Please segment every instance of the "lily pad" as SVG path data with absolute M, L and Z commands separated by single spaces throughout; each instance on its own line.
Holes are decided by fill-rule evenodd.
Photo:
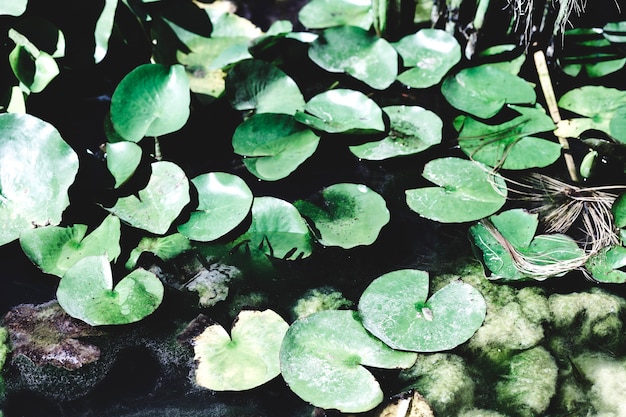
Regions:
M 576 28 L 571 30 L 565 31 L 563 43 L 564 47 L 561 53 L 558 61 L 564 73 L 573 77 L 576 77 L 584 74 L 591 78 L 598 78 L 615 72 L 623 68 L 626 63 L 626 59 L 620 51 L 612 43 L 611 39 L 615 40 L 619 39 L 619 35 L 615 37 L 612 36 L 612 29 L 605 33 L 606 28 L 610 28 L 612 24 L 608 23 L 603 31 L 596 28 Z M 617 29 L 617 25 L 612 27 Z
M 273 379 L 280 374 L 279 352 L 283 338 L 289 326 L 278 314 L 271 310 L 259 311 L 251 311 L 245 310 L 240 312 L 234 322 L 230 336 L 222 326 L 218 324 L 209 325 L 194 341 L 195 360 L 198 364 L 195 374 L 196 383 L 205 388 L 217 391 L 243 391 L 259 386 Z
M 269 181 L 279 180 L 286 177 L 291 173 L 316 151 L 319 141 L 319 136 L 305 126 L 297 122 L 292 115 L 273 113 L 258 113 L 247 119 L 237 127 L 233 135 L 232 142 L 235 153 L 246 157 L 243 161 L 248 170 L 259 178 Z
M 618 228 L 622 228 L 626 227 L 626 194 L 622 194 L 615 200 L 612 206 L 612 214 L 613 212 L 615 226 Z
M 179 130 L 187 121 L 190 111 L 190 99 L 189 82 L 183 66 L 176 64 L 168 68 L 159 64 L 144 64 L 139 66 L 126 75 L 115 89 L 111 99 L 110 117 L 116 132 L 128 141 L 137 142 L 146 136 L 161 136 Z
M 140 146 L 132 142 L 121 141 L 123 142 L 107 143 L 106 146 L 106 159 L 107 167 L 115 179 L 115 183 L 114 187 L 117 188 L 124 184 L 135 172 L 140 162 L 142 155 L 142 150 Z
M 473 221 L 489 216 L 501 208 L 506 201 L 507 191 L 505 181 L 499 176 L 491 172 L 491 169 L 479 163 L 453 157 L 434 159 L 426 164 L 423 171 L 423 177 L 439 186 L 406 190 L 406 201 L 410 208 L 424 217 L 437 221 L 447 223 L 456 223 Z
M 191 180 L 198 192 L 198 209 L 191 213 L 190 218 L 186 223 L 179 226 L 178 231 L 189 239 L 199 241 L 209 241 L 216 240 L 232 230 L 243 221 L 250 211 L 253 199 L 252 192 L 244 181 L 239 177 L 228 173 L 217 172 L 200 175 Z
M 585 266 L 592 276 L 594 280 L 604 283 L 608 283 L 621 284 L 626 283 L 626 273 L 624 269 L 626 266 L 626 247 L 620 246 L 605 247 L 599 252 L 590 257 Z
M 387 89 L 395 80 L 398 72 L 397 59 L 397 52 L 387 41 L 361 28 L 353 26 L 338 26 L 325 29 L 315 41 L 311 43 L 309 50 L 309 56 L 312 61 L 327 71 L 335 73 L 346 73 L 372 87 L 379 90 Z
M 252 211 L 252 222 L 247 232 L 238 239 L 242 241 L 249 241 L 250 245 L 261 250 L 268 256 L 284 259 L 296 259 L 308 257 L 312 252 L 312 238 L 307 224 L 298 211 L 291 203 L 274 197 L 256 197 L 253 202 Z
M 455 37 L 441 29 L 422 29 L 413 34 L 405 36 L 393 45 L 402 58 L 404 66 L 411 67 L 396 78 L 405 85 L 414 88 L 426 88 L 438 84 L 452 67 L 461 60 L 461 48 Z
M 383 275 L 373 281 L 363 292 L 359 301 L 358 308 L 365 328 L 392 348 L 402 350 L 420 352 L 432 352 L 449 350 L 467 341 L 483 323 L 486 313 L 486 303 L 479 291 L 470 285 L 459 281 L 454 281 L 441 289 L 427 299 L 429 291 L 429 275 L 423 271 L 407 269 L 394 271 Z
M 190 201 L 188 180 L 181 168 L 172 162 L 164 161 L 152 162 L 152 173 L 146 187 L 138 192 L 138 197 L 134 195 L 120 198 L 113 207 L 108 210 L 130 225 L 153 233 L 160 234 L 166 233 L 172 223 L 177 217 L 181 211 Z
M 482 254 L 482 262 L 491 275 L 490 279 L 502 279 L 508 281 L 543 280 L 551 277 L 558 276 L 582 266 L 586 259 L 585 253 L 570 236 L 562 234 L 551 234 L 535 235 L 538 225 L 538 216 L 521 209 L 512 209 L 493 216 L 470 227 L 470 238 L 474 245 Z
M 305 102 L 299 88 L 293 79 L 273 64 L 260 60 L 255 59 L 242 61 L 229 71 L 225 81 L 226 85 L 226 94 L 233 108 L 240 110 L 253 110 L 257 113 L 284 113 L 293 115 L 296 111 L 304 108 Z
M 73 183 L 78 170 L 78 157 L 71 147 L 67 144 L 52 125 L 28 114 L 0 114 L 0 225 L 0 246 L 18 238 L 23 230 L 46 225 L 56 225 L 60 223 L 63 211 L 69 204 L 68 189 Z
M 464 118 L 458 141 L 463 152 L 475 160 L 490 166 L 513 170 L 519 170 L 540 167 L 545 167 L 553 163 L 561 157 L 562 146 L 554 141 L 532 136 L 537 133 L 554 131 L 555 126 L 552 120 L 541 107 L 537 106 L 533 108 L 517 106 L 509 106 L 520 114 L 509 121 L 497 125 L 487 124 L 469 117 Z
M 152 273 L 142 269 L 136 269 L 126 276 L 113 289 L 113 280 L 110 265 L 106 256 L 90 256 L 81 259 L 70 268 L 60 281 L 57 290 L 57 299 L 59 303 L 68 314 L 93 326 L 127 324 L 141 320 L 155 311 L 161 303 L 164 290 L 161 281 Z
M 143 237 L 139 242 L 136 248 L 131 251 L 129 258 L 125 265 L 126 268 L 130 270 L 135 268 L 140 255 L 144 252 L 150 252 L 161 259 L 166 261 L 172 259 L 191 248 L 191 243 L 186 237 L 179 233 L 175 233 L 171 235 L 160 237 Z
M 385 126 L 381 108 L 371 99 L 361 92 L 348 89 L 335 89 L 318 94 L 309 100 L 305 105 L 304 112 L 298 110 L 295 115 L 296 120 L 307 125 L 312 128 L 329 133 L 367 134 L 384 132 Z
M 320 193 L 321 200 L 317 203 L 301 200 L 294 203 L 299 212 L 305 217 L 313 221 L 315 228 L 320 233 L 319 242 L 326 246 L 337 246 L 347 249 L 362 245 L 369 245 L 375 241 L 383 227 L 389 222 L 390 216 L 385 200 L 378 194 L 366 186 L 361 184 L 340 183 L 324 188 Z
M 47 85 L 60 73 L 59 68 L 53 56 L 44 50 L 40 49 L 35 45 L 25 36 L 14 29 L 9 29 L 9 36 L 16 45 L 9 55 L 9 63 L 13 72 L 22 85 L 27 89 L 29 93 L 38 93 L 44 90 Z
M 365 366 L 380 368 L 409 368 L 415 361 L 416 353 L 396 351 L 392 349 L 366 331 L 355 312 L 347 310 L 326 310 L 309 315 L 294 322 L 285 335 L 280 353 L 281 372 L 285 381 L 298 396 L 316 406 L 325 409 L 336 409 L 344 413 L 357 413 L 371 410 L 383 401 L 384 395 L 378 382 Z
M 119 240 L 120 236 L 120 220 L 116 217 L 109 214 L 96 229 L 86 236 L 87 225 L 79 224 L 68 227 L 49 226 L 35 229 L 25 230 L 20 237 L 20 244 L 27 257 L 44 272 L 62 277 L 71 266 L 81 259 L 87 256 L 106 255 L 109 261 L 115 260 L 120 254 Z
M 480 118 L 487 119 L 496 115 L 505 104 L 535 104 L 536 94 L 530 83 L 515 75 L 487 64 L 481 66 L 466 68 L 453 75 L 446 78 L 443 83 L 441 89 L 443 95 L 451 105 L 460 110 L 471 114 Z
M 13 0 L 15 1 L 6 2 L 0 5 L 0 15 L 4 15 L 19 16 L 24 13 L 26 9 L 28 4 L 28 0 Z
M 299 20 L 306 28 L 313 29 L 322 29 L 330 27 L 346 25 L 357 26 L 365 30 L 369 30 L 373 22 L 372 15 L 372 0 L 311 0 L 304 5 L 300 10 L 298 16 Z
M 419 153 L 441 142 L 442 136 L 443 123 L 437 114 L 418 106 L 399 106 L 385 106 L 383 110 L 390 118 L 390 130 L 388 136 L 379 141 L 374 141 L 348 147 L 350 151 L 359 158 L 369 160 L 381 160 L 394 157 Z

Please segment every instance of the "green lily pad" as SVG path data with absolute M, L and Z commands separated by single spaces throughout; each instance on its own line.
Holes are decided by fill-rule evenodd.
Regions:
M 610 22 L 604 25 L 602 32 L 603 36 L 612 43 L 616 43 L 620 44 L 622 43 L 626 43 L 626 21 L 620 21 L 618 22 Z
M 462 281 L 455 281 L 442 288 L 427 299 L 429 291 L 429 277 L 427 272 L 417 270 L 408 269 L 394 271 L 383 275 L 374 280 L 363 292 L 359 301 L 358 308 L 365 328 L 392 348 L 406 351 L 431 352 L 449 350 L 467 341 L 483 323 L 486 313 L 486 302 L 478 290 Z
M 194 341 L 195 360 L 198 366 L 195 372 L 195 379 L 198 386 L 217 391 L 243 391 L 259 386 L 273 379 L 280 374 L 279 352 L 283 338 L 289 326 L 278 314 L 271 310 L 259 311 L 244 310 L 240 312 L 234 322 L 230 336 L 224 328 L 218 324 L 209 325 Z
M 439 186 L 406 190 L 406 199 L 408 206 L 422 216 L 439 222 L 450 223 L 468 222 L 480 219 L 492 214 L 501 208 L 506 201 L 507 190 L 504 180 L 496 174 L 492 173 L 491 169 L 479 163 L 453 157 L 434 159 L 425 165 L 422 176 Z
M 384 132 L 385 126 L 381 108 L 371 99 L 361 92 L 348 89 L 335 89 L 318 94 L 309 100 L 305 105 L 304 112 L 298 110 L 295 115 L 296 120 L 307 125 L 312 128 L 329 133 L 367 134 Z
M 64 141 L 57 130 L 52 125 L 28 114 L 6 114 L 0 114 L 0 225 L 0 246 L 18 238 L 23 230 L 46 225 L 56 225 L 60 223 L 63 211 L 69 205 L 68 190 L 73 183 L 78 170 L 78 157 L 71 147 Z
M 30 93 L 38 93 L 44 90 L 47 85 L 60 73 L 59 68 L 53 56 L 44 50 L 41 50 L 28 39 L 27 37 L 13 29 L 9 29 L 9 36 L 16 45 L 9 55 L 9 63 L 15 75 L 22 85 L 27 88 Z
M 612 211 L 614 218 L 614 223 L 617 228 L 622 228 L 626 227 L 626 194 L 622 194 L 614 201 L 612 207 Z
M 383 401 L 384 395 L 378 382 L 366 367 L 387 368 L 409 368 L 415 361 L 416 353 L 396 351 L 392 349 L 366 331 L 355 312 L 347 310 L 326 310 L 309 315 L 294 322 L 285 335 L 280 353 L 281 372 L 285 381 L 298 396 L 317 407 L 325 409 L 336 409 L 344 413 L 357 413 L 371 410 Z
M 322 199 L 317 203 L 300 200 L 293 204 L 303 216 L 312 220 L 320 235 L 319 242 L 326 246 L 337 246 L 347 249 L 362 245 L 372 244 L 377 238 L 382 228 L 389 222 L 390 216 L 385 200 L 378 194 L 366 186 L 357 184 L 341 183 L 324 188 L 318 196 Z
M 28 4 L 28 0 L 14 0 L 9 2 L 4 2 L 0 7 L 0 15 L 19 16 L 24 13 L 26 9 Z
M 123 142 L 107 143 L 106 146 L 106 161 L 107 167 L 115 179 L 115 183 L 114 187 L 117 188 L 124 184 L 127 180 L 131 178 L 139 165 L 142 155 L 142 150 L 140 146 L 132 142 L 121 141 Z
M 116 132 L 128 141 L 137 142 L 146 136 L 161 136 L 179 130 L 187 121 L 190 111 L 190 99 L 189 82 L 183 66 L 177 64 L 167 68 L 159 64 L 143 64 L 128 73 L 117 86 L 111 98 L 110 117 Z
M 594 280 L 604 283 L 608 283 L 621 284 L 626 283 L 626 272 L 621 269 L 626 268 L 626 247 L 620 246 L 605 247 L 599 252 L 590 257 L 585 265 L 586 269 L 590 272 Z
M 59 303 L 68 314 L 93 326 L 127 324 L 141 320 L 155 311 L 161 303 L 163 295 L 163 286 L 160 280 L 152 273 L 142 269 L 136 269 L 125 277 L 113 288 L 113 280 L 110 265 L 106 256 L 90 256 L 81 259 L 69 268 L 59 283 L 56 296 Z
M 487 119 L 496 115 L 505 104 L 535 104 L 536 94 L 530 83 L 515 75 L 488 64 L 479 66 L 467 68 L 445 79 L 441 87 L 442 93 L 449 103 L 456 108 L 480 118 Z
M 114 26 L 115 15 L 118 2 L 117 0 L 105 0 L 103 8 L 97 20 L 94 30 L 95 49 L 94 52 L 94 61 L 96 64 L 102 61 L 105 57 L 107 53 L 109 40 Z
M 394 157 L 419 153 L 441 142 L 442 136 L 443 123 L 437 114 L 418 106 L 405 106 L 399 105 L 383 107 L 383 111 L 389 116 L 390 124 L 390 130 L 388 135 L 380 141 L 374 141 L 348 147 L 350 151 L 359 158 L 369 160 L 381 160 Z
M 564 73 L 570 76 L 575 77 L 584 74 L 591 78 L 598 78 L 616 72 L 625 66 L 626 60 L 609 38 L 616 40 L 620 37 L 612 37 L 610 28 L 608 33 L 594 28 L 575 28 L 564 33 L 563 50 L 560 55 L 558 61 Z M 604 27 L 610 27 L 610 24 Z
M 385 40 L 376 36 L 361 28 L 353 26 L 338 26 L 325 29 L 315 41 L 311 43 L 309 50 L 309 56 L 312 61 L 327 71 L 335 73 L 346 73 L 372 87 L 379 90 L 387 89 L 395 80 L 398 72 L 397 59 L 397 51 Z
M 284 113 L 293 115 L 296 111 L 304 108 L 305 102 L 301 92 L 294 80 L 274 65 L 265 61 L 254 59 L 240 62 L 230 70 L 226 78 L 226 94 L 233 108 L 240 110 L 253 110 L 257 113 Z
M 35 229 L 25 230 L 20 237 L 20 244 L 27 257 L 44 272 L 62 277 L 71 266 L 81 259 L 87 256 L 106 255 L 109 261 L 115 260 L 120 254 L 119 240 L 120 236 L 120 220 L 116 217 L 109 214 L 96 229 L 86 236 L 88 226 L 80 224 L 68 227 L 49 226 Z
M 490 166 L 513 170 L 519 170 L 540 167 L 545 167 L 553 163 L 561 157 L 561 146 L 558 142 L 531 136 L 536 133 L 547 132 L 554 130 L 555 126 L 552 120 L 541 107 L 537 106 L 533 108 L 517 106 L 509 106 L 520 114 L 513 119 L 497 125 L 487 124 L 469 117 L 464 118 L 458 141 L 462 151 L 474 160 Z
M 143 237 L 139 242 L 136 248 L 131 251 L 129 258 L 125 265 L 126 269 L 134 269 L 136 266 L 140 255 L 144 252 L 150 252 L 161 259 L 166 261 L 172 259 L 191 248 L 191 244 L 188 238 L 179 233 L 175 233 L 170 235 L 161 237 Z
M 403 84 L 413 88 L 426 88 L 438 84 L 450 69 L 461 60 L 461 48 L 455 37 L 443 30 L 437 29 L 422 29 L 413 34 L 405 36 L 393 45 L 402 58 L 404 66 L 410 68 L 400 74 L 397 78 Z
M 252 192 L 244 181 L 239 177 L 228 173 L 217 172 L 200 175 L 191 180 L 198 192 L 198 209 L 191 213 L 189 220 L 178 227 L 178 231 L 189 239 L 199 241 L 211 241 L 220 238 L 240 224 L 249 213 L 253 199 Z
M 275 113 L 258 113 L 247 119 L 237 127 L 233 135 L 232 142 L 235 153 L 246 157 L 243 161 L 247 169 L 257 177 L 269 181 L 279 180 L 286 177 L 291 173 L 316 151 L 319 141 L 319 136 L 305 126 L 297 122 L 292 115 Z
M 501 279 L 509 281 L 540 280 L 562 275 L 583 265 L 586 258 L 585 253 L 570 236 L 562 234 L 553 234 L 535 235 L 538 224 L 538 216 L 521 209 L 512 209 L 490 217 L 487 221 L 482 221 L 470 228 L 470 238 L 474 245 L 482 254 L 482 261 L 484 265 L 491 274 L 491 279 Z
M 238 239 L 242 241 L 249 241 L 251 246 L 259 249 L 269 256 L 282 259 L 298 259 L 310 256 L 312 252 L 312 238 L 307 224 L 298 211 L 291 203 L 274 197 L 256 197 L 253 202 L 252 209 L 252 222 L 247 232 Z
M 372 4 L 371 0 L 311 0 L 304 5 L 300 10 L 298 14 L 299 21 L 307 28 L 312 29 L 322 29 L 330 27 L 346 25 L 357 26 L 365 30 L 369 30 L 373 22 L 372 15 Z
M 130 225 L 157 234 L 164 234 L 183 209 L 190 201 L 188 180 L 181 168 L 172 162 L 164 161 L 152 162 L 152 173 L 146 187 L 138 192 L 138 197 L 134 195 L 120 198 L 113 207 L 108 210 Z
M 491 60 L 497 59 L 497 62 L 490 62 L 490 65 L 496 68 L 503 70 L 512 74 L 519 74 L 523 65 L 527 59 L 527 55 L 518 50 L 518 46 L 514 44 L 499 44 L 487 48 L 479 52 L 478 56 L 482 58 L 490 57 L 488 58 Z M 510 56 L 517 50 L 515 57 L 511 59 Z

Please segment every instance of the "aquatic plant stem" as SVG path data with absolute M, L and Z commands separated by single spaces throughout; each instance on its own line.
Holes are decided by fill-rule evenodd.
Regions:
M 542 91 L 547 104 L 550 115 L 555 124 L 559 124 L 562 120 L 560 114 L 555 94 L 553 88 L 544 53 L 542 50 L 534 52 L 534 60 Z M 573 157 L 570 152 L 569 140 L 565 137 L 557 136 L 559 142 L 563 148 L 564 152 L 564 158 L 568 171 L 571 180 L 576 183 L 580 182 L 580 180 Z

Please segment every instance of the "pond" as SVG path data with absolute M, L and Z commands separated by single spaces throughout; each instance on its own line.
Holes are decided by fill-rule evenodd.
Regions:
M 215 2 L 104 2 L 96 7 L 70 2 L 62 7 L 31 0 L 24 12 L 0 6 L 6 40 L 2 107 L 19 108 L 23 90 L 23 110 L 0 114 L 0 159 L 2 242 L 0 358 L 7 353 L 0 380 L 0 416 L 205 416 L 274 417 L 407 416 L 468 417 L 592 415 L 626 417 L 619 393 L 626 384 L 626 248 L 626 199 L 620 197 L 626 184 L 624 57 L 626 30 L 619 6 L 608 21 L 605 8 L 588 5 L 584 14 L 570 16 L 574 29 L 561 38 L 549 29 L 557 17 L 553 2 L 535 2 L 535 12 L 547 10 L 529 45 L 509 7 L 491 5 L 482 28 L 473 1 L 448 10 L 445 2 L 373 2 L 298 0 Z M 544 51 L 564 123 L 556 123 L 530 52 Z M 42 195 L 22 206 L 13 190 Z M 561 8 L 579 3 L 561 0 Z M 573 177 L 566 156 L 572 154 Z

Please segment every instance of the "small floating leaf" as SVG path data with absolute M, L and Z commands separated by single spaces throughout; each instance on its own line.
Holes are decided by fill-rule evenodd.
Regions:
M 626 268 L 626 247 L 620 246 L 613 246 L 604 248 L 589 259 L 585 265 L 587 269 L 591 274 L 594 280 L 604 283 L 622 284 L 626 282 L 626 273 L 623 268 Z
M 122 142 L 108 143 L 106 145 L 106 159 L 107 167 L 115 179 L 115 188 L 117 188 L 124 184 L 135 172 L 140 162 L 142 154 L 141 147 L 135 143 L 131 142 L 123 141 Z
M 321 29 L 335 26 L 348 25 L 357 26 L 367 30 L 372 26 L 372 7 L 371 0 L 311 0 L 304 5 L 300 10 L 298 16 L 299 20 L 306 28 L 313 29 Z

